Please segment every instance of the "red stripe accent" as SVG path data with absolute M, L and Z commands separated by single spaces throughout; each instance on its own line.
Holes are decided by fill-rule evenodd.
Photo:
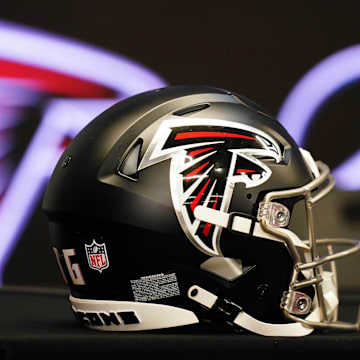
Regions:
M 236 171 L 237 174 L 244 173 L 254 173 L 255 171 L 256 170 L 242 169 L 237 169 L 237 173 Z
M 203 230 L 203 234 L 207 237 L 208 237 L 210 230 L 210 229 L 212 225 L 211 223 L 206 223 Z M 212 207 L 212 209 L 216 209 L 217 202 L 218 200 L 218 196 L 216 196 L 216 198 Z
M 28 86 L 39 90 L 57 94 L 75 97 L 84 97 L 88 98 L 97 97 L 114 97 L 115 93 L 114 91 L 103 86 L 78 78 L 53 71 L 29 65 L 8 61 L 0 59 L 0 77 L 7 78 L 12 78 L 28 80 L 32 82 Z M 26 82 L 24 82 L 24 86 L 27 86 Z
M 221 132 L 186 132 L 184 133 L 180 133 L 176 135 L 175 140 L 188 139 L 192 138 L 205 137 L 210 137 L 239 138 L 245 139 L 256 140 L 255 138 L 243 135 L 231 133 Z
M 211 150 L 214 148 L 212 147 L 208 147 L 210 148 L 206 148 L 198 150 L 193 151 L 189 153 L 189 156 L 195 156 L 200 154 L 209 150 Z
M 200 191 L 193 201 L 190 206 L 192 211 L 194 211 L 195 208 L 199 202 L 201 198 L 201 197 L 205 191 L 210 181 L 210 179 L 208 179 L 208 181 L 206 183 Z
M 216 209 L 217 202 L 218 200 L 218 196 L 217 196 L 214 203 L 212 207 L 212 209 Z
M 201 170 L 209 164 L 209 161 L 201 165 L 197 168 L 186 175 L 186 180 L 187 182 L 191 180 L 191 178 L 201 171 Z

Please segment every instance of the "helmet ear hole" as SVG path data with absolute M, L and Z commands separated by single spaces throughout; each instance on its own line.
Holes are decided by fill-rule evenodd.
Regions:
M 246 196 L 248 200 L 251 200 L 253 197 L 254 196 L 250 193 L 246 193 L 248 194 Z

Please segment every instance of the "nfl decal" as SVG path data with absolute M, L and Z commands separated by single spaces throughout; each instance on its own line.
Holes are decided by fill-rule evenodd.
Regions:
M 170 158 L 170 182 L 172 201 L 180 224 L 190 241 L 201 251 L 211 256 L 221 255 L 219 244 L 222 227 L 201 221 L 194 216 L 194 210 L 199 205 L 226 212 L 229 208 L 235 183 L 243 183 L 247 189 L 258 186 L 269 180 L 272 172 L 262 159 L 272 160 L 278 163 L 283 160 L 283 148 L 269 135 L 259 130 L 243 124 L 222 120 L 189 118 L 185 119 L 174 118 L 163 121 L 154 136 L 142 159 L 138 171 Z
M 85 244 L 85 248 L 89 266 L 91 269 L 98 270 L 100 273 L 105 269 L 109 267 L 109 263 L 105 243 L 101 244 L 96 243 L 95 239 L 94 239 L 91 245 L 89 245 Z

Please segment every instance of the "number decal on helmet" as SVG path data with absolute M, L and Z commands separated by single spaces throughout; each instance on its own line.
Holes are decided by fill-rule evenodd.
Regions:
M 77 254 L 74 248 L 70 248 L 72 249 L 63 249 L 62 251 L 65 263 L 69 274 L 73 284 L 76 285 L 86 285 L 80 266 L 78 263 L 71 263 L 71 261 L 70 257 L 71 257 Z M 65 282 L 66 283 L 68 283 L 65 274 L 63 267 L 61 263 L 59 252 L 54 246 L 53 250 L 55 254 L 59 268 Z

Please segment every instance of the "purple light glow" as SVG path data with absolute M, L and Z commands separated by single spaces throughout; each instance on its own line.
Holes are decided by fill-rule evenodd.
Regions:
M 0 77 L 0 105 L 1 111 L 5 110 L 15 112 L 13 107 L 33 106 L 35 102 L 39 99 L 40 95 L 37 91 L 32 88 L 33 82 L 31 81 L 15 79 L 5 79 Z M 3 118 L 1 115 L 0 122 L 0 130 L 2 127 L 3 122 Z M 13 126 L 13 114 L 11 114 L 11 126 Z
M 17 80 L 17 83 L 7 79 L 5 80 L 0 78 L 0 202 L 4 194 L 12 173 L 13 167 L 9 160 L 8 161 L 7 156 L 16 146 L 16 139 L 12 131 L 12 128 L 20 124 L 22 121 L 20 114 L 20 107 L 29 105 L 32 101 L 33 104 L 37 100 L 38 94 L 22 88 Z
M 360 181 L 359 177 L 360 173 L 360 151 L 358 151 L 354 154 L 342 164 L 332 171 L 332 173 L 335 177 L 338 184 L 340 184 L 342 190 L 349 191 L 355 191 L 360 189 Z
M 13 249 L 42 193 L 45 186 L 62 151 L 60 147 L 64 136 L 74 136 L 89 122 L 98 114 L 122 98 L 145 91 L 165 86 L 166 82 L 158 76 L 135 62 L 113 53 L 76 41 L 70 40 L 26 27 L 12 24 L 4 21 L 0 21 L 0 58 L 22 64 L 26 64 L 54 71 L 92 82 L 114 90 L 119 96 L 115 99 L 70 100 L 66 99 L 50 101 L 39 126 L 32 140 L 12 178 L 0 202 L 0 286 L 2 282 L 4 269 Z M 35 94 L 35 88 L 31 90 L 31 83 L 25 79 L 21 81 L 17 80 L 1 79 L 1 83 L 8 81 L 20 86 L 24 86 L 24 96 L 15 92 L 13 97 L 9 98 L 9 93 L 0 91 L 0 109 L 11 112 L 10 106 L 23 106 L 26 101 L 31 102 L 31 93 Z M 16 111 L 0 119 L 0 127 L 5 129 L 16 125 Z M 0 172 L 0 183 L 5 183 L 5 177 Z
M 356 45 L 338 52 L 330 56 L 318 64 L 307 73 L 296 85 L 289 94 L 281 108 L 278 115 L 279 120 L 289 132 L 299 145 L 303 146 L 307 130 L 314 116 L 324 102 L 342 88 L 352 82 L 360 78 L 360 45 Z M 360 189 L 360 176 L 354 176 L 354 173 L 360 173 L 360 161 L 360 152 L 358 152 L 347 161 L 333 172 L 335 176 L 338 188 L 345 190 L 356 190 Z
M 4 192 L 9 178 L 11 173 L 10 165 L 9 163 L 4 161 L 0 161 L 0 200 Z
M 0 133 L 0 161 L 11 151 L 14 146 L 14 141 L 13 136 L 4 133 Z M 1 172 L 0 174 L 0 178 L 2 176 Z M 1 110 L 0 112 L 0 117 L 1 115 Z
M 19 110 L 15 108 L 3 107 L 2 108 L 1 101 L 0 99 L 0 131 L 3 131 L 13 127 L 21 123 L 21 118 L 19 114 Z
M 56 163 L 62 152 L 60 146 L 65 135 L 74 137 L 78 132 L 98 114 L 116 102 L 116 99 L 108 100 L 53 100 L 45 111 L 43 119 L 25 154 L 15 172 L 2 200 L 0 208 L 0 248 L 0 275 L 2 275 L 8 259 L 31 214 L 33 209 L 42 193 Z
M 139 64 L 124 57 L 78 41 L 68 39 L 28 27 L 15 25 L 5 21 L 0 21 L 0 58 L 51 70 L 87 80 L 116 90 L 123 98 L 151 89 L 162 87 L 166 84 L 160 77 Z

